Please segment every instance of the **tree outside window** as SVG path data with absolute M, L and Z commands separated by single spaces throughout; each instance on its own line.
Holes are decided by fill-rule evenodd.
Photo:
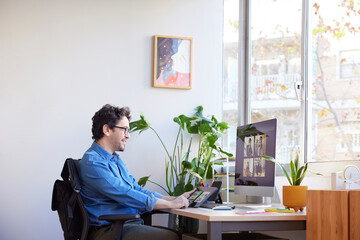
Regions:
M 308 109 L 308 114 L 312 115 L 308 131 L 308 137 L 312 145 L 307 147 L 312 158 L 307 161 L 352 160 L 360 159 L 360 150 L 355 141 L 357 135 L 348 133 L 360 131 L 360 99 L 359 95 L 360 79 L 359 69 L 360 59 L 360 28 L 358 19 L 360 18 L 360 1 L 339 0 L 335 1 L 317 0 L 310 3 L 310 15 L 313 22 L 309 22 L 311 39 L 312 61 L 308 62 L 311 73 L 311 78 L 307 79 L 309 88 L 307 90 L 312 104 Z M 286 162 L 293 158 L 295 152 L 301 144 L 301 137 L 304 133 L 299 126 L 304 120 L 300 105 L 308 103 L 301 99 L 297 84 L 301 82 L 301 48 L 302 0 L 252 0 L 251 5 L 250 15 L 251 23 L 251 38 L 250 101 L 251 123 L 272 118 L 278 118 L 277 155 L 279 161 Z M 238 124 L 237 100 L 238 77 L 237 73 L 238 69 L 233 66 L 237 64 L 237 41 L 234 32 L 238 33 L 238 21 L 233 12 L 237 1 L 227 0 L 224 3 L 225 14 L 224 81 L 224 111 L 223 120 L 228 122 L 234 130 Z M 227 141 L 228 151 L 234 148 L 236 137 L 229 136 Z

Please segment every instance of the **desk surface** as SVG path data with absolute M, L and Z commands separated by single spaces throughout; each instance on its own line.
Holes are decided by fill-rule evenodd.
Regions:
M 185 209 L 173 209 L 166 211 L 171 213 L 197 219 L 207 221 L 207 240 L 222 240 L 222 232 L 238 231 L 265 231 L 270 230 L 275 231 L 302 230 L 306 229 L 306 212 L 288 213 L 258 213 L 238 214 L 235 212 L 240 212 L 240 209 L 228 210 L 215 210 L 203 208 L 189 208 Z
M 217 221 L 225 222 L 250 222 L 255 221 L 253 222 L 264 221 L 306 221 L 306 212 L 288 213 L 251 213 L 242 215 L 235 213 L 240 211 L 236 209 L 232 210 L 215 210 L 203 208 L 188 208 L 186 209 L 171 209 L 170 212 L 171 213 L 179 215 L 198 219 L 210 222 L 219 222 Z

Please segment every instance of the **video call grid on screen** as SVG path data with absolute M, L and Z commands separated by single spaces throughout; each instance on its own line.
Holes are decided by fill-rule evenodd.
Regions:
M 236 161 L 235 173 L 236 173 L 235 185 L 265 186 L 274 186 L 274 181 L 275 167 L 273 162 L 267 161 L 261 158 L 261 155 L 266 155 L 275 157 L 276 141 L 276 127 L 277 121 L 274 119 L 237 127 L 237 138 Z

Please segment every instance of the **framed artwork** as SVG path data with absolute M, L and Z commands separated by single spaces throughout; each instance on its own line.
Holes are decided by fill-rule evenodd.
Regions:
M 187 89 L 191 89 L 192 85 L 192 56 L 193 42 L 192 38 L 154 35 L 154 66 L 153 83 L 153 87 L 168 88 Z

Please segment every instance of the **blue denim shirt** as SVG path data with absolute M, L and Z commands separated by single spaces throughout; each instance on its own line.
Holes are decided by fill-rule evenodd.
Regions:
M 97 220 L 99 216 L 107 214 L 135 214 L 141 212 L 149 211 L 153 210 L 155 203 L 163 195 L 143 189 L 137 183 L 133 176 L 130 175 L 125 165 L 117 153 L 112 155 L 95 142 L 94 142 L 88 151 L 86 151 L 82 159 L 80 160 L 78 169 L 82 184 L 81 193 L 84 204 L 89 216 L 91 226 L 97 226 L 107 224 L 109 222 Z

